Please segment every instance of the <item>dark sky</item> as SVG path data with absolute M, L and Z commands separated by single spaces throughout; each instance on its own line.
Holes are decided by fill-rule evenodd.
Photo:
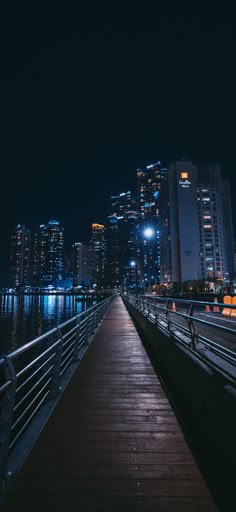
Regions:
M 34 230 L 40 224 L 54 218 L 60 220 L 65 228 L 66 244 L 89 238 L 91 222 L 103 222 L 109 210 L 109 198 L 111 194 L 123 191 L 134 186 L 136 168 L 160 159 L 166 161 L 180 158 L 185 155 L 196 163 L 216 161 L 220 163 L 223 175 L 230 179 L 233 199 L 236 193 L 235 164 L 236 160 L 235 129 L 236 83 L 234 78 L 235 66 L 233 27 L 229 23 L 215 24 L 185 23 L 181 21 L 160 23 L 156 31 L 121 32 L 115 31 L 81 31 L 51 24 L 42 28 L 41 24 L 6 26 L 1 31 L 0 97 L 0 122 L 1 216 L 0 287 L 8 270 L 9 236 L 16 223 L 25 223 Z

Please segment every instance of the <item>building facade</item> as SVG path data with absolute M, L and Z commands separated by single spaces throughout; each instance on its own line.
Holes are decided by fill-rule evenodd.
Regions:
M 11 286 L 18 288 L 28 286 L 31 284 L 31 232 L 25 225 L 19 224 L 14 230 L 11 236 L 10 245 L 10 278 Z
M 91 267 L 91 248 L 81 242 L 75 242 L 72 246 L 72 263 L 73 285 L 76 286 L 89 286 L 92 280 Z
M 233 274 L 233 234 L 230 195 L 227 181 L 222 178 L 218 164 L 212 164 L 199 169 L 189 160 L 181 160 L 170 166 L 163 188 L 160 203 L 161 233 L 161 282 L 184 282 L 196 280 L 209 281 L 216 280 L 221 281 L 226 280 L 228 276 Z
M 91 266 L 92 284 L 97 286 L 98 288 L 106 286 L 107 282 L 106 274 L 107 256 L 106 231 L 105 225 L 96 223 L 92 223 L 92 234 L 89 246 L 91 250 Z
M 58 220 L 51 220 L 46 224 L 41 224 L 39 230 L 35 235 L 33 251 L 33 280 L 34 286 L 44 287 L 51 286 L 58 287 L 63 286 L 64 272 L 64 229 Z
M 127 191 L 111 197 L 111 213 L 108 217 L 107 238 L 108 279 L 112 287 L 118 287 L 125 283 L 129 287 L 135 287 L 135 272 L 132 264 L 136 259 L 136 233 L 137 217 L 138 219 L 136 197 L 129 191 Z
M 138 277 L 138 285 L 139 289 L 150 287 L 151 285 L 160 283 L 161 277 L 161 257 L 160 248 L 161 244 L 160 235 L 160 201 L 162 186 L 167 173 L 167 168 L 160 160 L 155 163 L 149 165 L 142 169 L 137 169 L 137 208 L 138 212 L 137 233 L 137 255 Z

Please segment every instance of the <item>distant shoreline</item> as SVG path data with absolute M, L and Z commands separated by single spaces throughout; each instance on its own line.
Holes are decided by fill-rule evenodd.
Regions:
M 93 295 L 85 293 L 83 294 L 80 293 L 82 292 L 65 292 L 61 291 L 59 292 L 0 292 L 0 295 L 5 296 L 5 295 L 16 296 L 20 296 L 37 295 L 39 296 L 44 295 L 74 295 L 72 296 L 82 295 L 87 296 L 88 294 L 91 298 Z
M 110 295 L 112 293 L 104 292 L 97 292 L 94 294 L 92 294 L 88 292 L 82 293 L 83 292 L 67 291 L 54 292 L 56 291 L 48 292 L 34 292 L 30 291 L 32 292 L 0 292 L 0 296 L 32 296 L 30 295 L 39 296 L 49 296 L 54 295 L 61 296 L 59 295 L 74 296 L 80 296 L 82 295 L 84 297 L 95 298 L 99 295 L 106 296 Z

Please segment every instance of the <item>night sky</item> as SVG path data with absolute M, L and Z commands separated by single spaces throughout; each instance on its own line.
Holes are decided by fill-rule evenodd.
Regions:
M 220 163 L 223 175 L 230 179 L 233 204 L 236 193 L 235 163 L 236 159 L 235 131 L 236 121 L 236 91 L 233 28 L 230 24 L 192 24 L 179 21 L 160 23 L 155 32 L 79 31 L 69 27 L 49 25 L 43 29 L 39 26 L 6 26 L 1 32 L 0 103 L 0 121 L 1 217 L 0 286 L 5 284 L 9 263 L 9 235 L 17 223 L 24 223 L 33 229 L 53 218 L 63 222 L 67 247 L 74 241 L 88 241 L 92 222 L 104 222 L 109 211 L 109 199 L 111 195 L 134 187 L 137 168 L 160 159 L 168 162 L 185 156 L 197 164 L 215 161 Z

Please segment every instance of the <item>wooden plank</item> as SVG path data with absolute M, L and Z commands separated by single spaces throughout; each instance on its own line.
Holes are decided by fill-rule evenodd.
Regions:
M 52 507 L 59 510 L 66 500 L 65 508 L 71 507 L 88 511 L 124 510 L 161 510 L 213 512 L 217 510 L 213 500 L 184 436 L 171 405 L 153 368 L 131 319 L 120 298 L 116 298 L 81 363 L 71 380 L 24 466 L 6 503 L 5 510 L 16 510 L 26 502 L 30 504 L 33 496 L 37 495 L 37 505 L 46 510 Z
M 101 451 L 99 446 L 96 447 L 97 451 L 84 451 L 80 450 L 79 455 L 79 464 L 84 466 L 86 464 L 92 467 L 96 464 L 108 464 L 112 465 L 133 464 L 143 465 L 148 464 L 148 465 L 165 464 L 178 465 L 176 464 L 187 465 L 194 464 L 195 462 L 191 452 L 173 452 L 169 451 L 159 452 L 141 452 L 132 450 L 129 452 L 125 446 L 125 451 L 121 451 L 121 447 L 116 445 L 112 451 L 106 451 L 106 444 L 102 445 L 103 450 Z M 61 464 L 61 460 L 62 454 L 56 450 L 54 451 L 50 451 L 50 456 L 47 457 L 47 463 L 52 464 Z M 63 459 L 69 463 L 78 461 L 78 451 L 76 450 L 70 453 L 63 450 Z M 43 457 L 42 455 L 39 460 Z

